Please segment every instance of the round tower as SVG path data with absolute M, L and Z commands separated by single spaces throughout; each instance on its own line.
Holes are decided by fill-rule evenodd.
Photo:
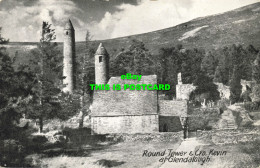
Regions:
M 102 43 L 101 42 L 95 54 L 95 83 L 98 84 L 106 84 L 108 82 L 109 78 L 109 56 L 107 52 Z
M 75 62 L 75 33 L 74 28 L 70 20 L 68 20 L 65 26 L 64 31 L 64 44 L 63 53 L 64 57 L 63 62 L 63 75 L 65 78 L 62 83 L 66 85 L 63 89 L 64 92 L 68 92 L 72 93 L 75 86 L 75 77 L 74 73 L 75 67 L 74 68 Z

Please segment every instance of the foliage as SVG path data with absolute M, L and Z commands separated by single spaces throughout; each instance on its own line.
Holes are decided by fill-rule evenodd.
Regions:
M 31 51 L 31 57 L 33 57 L 29 65 L 29 71 L 35 73 L 35 79 L 36 83 L 33 89 L 33 97 L 30 102 L 30 106 L 27 107 L 27 114 L 29 118 L 38 119 L 40 126 L 40 132 L 43 128 L 43 120 L 55 118 L 65 119 L 72 115 L 65 115 L 65 113 L 61 113 L 62 109 L 61 102 L 56 99 L 61 93 L 61 82 L 63 78 L 62 73 L 62 56 L 60 52 L 57 48 L 57 43 L 51 41 L 55 40 L 55 33 L 54 29 L 50 29 L 51 25 L 46 22 L 43 22 L 42 29 L 42 38 L 40 39 L 40 43 L 36 49 Z M 75 112 L 71 112 L 72 114 Z
M 24 130 L 18 127 L 19 121 L 25 111 L 28 104 L 31 98 L 32 90 L 35 81 L 33 80 L 35 76 L 31 73 L 26 70 L 26 66 L 20 66 L 15 72 L 13 66 L 13 62 L 6 52 L 5 48 L 1 48 L 0 51 L 0 88 L 0 152 L 0 166 L 23 166 L 23 160 L 25 155 L 24 151 L 25 139 L 28 137 L 24 136 Z
M 180 55 L 179 50 L 173 47 L 171 48 L 161 48 L 159 52 L 159 54 L 161 57 L 161 58 L 158 65 L 157 66 L 159 67 L 157 72 L 159 80 L 162 84 L 169 84 L 171 85 L 171 89 L 167 91 L 164 91 L 165 95 L 172 99 L 173 95 L 176 95 L 176 91 L 174 86 L 178 85 L 177 84 L 177 71 L 181 68 L 177 65 L 180 63 L 180 58 L 179 60 Z M 160 77 L 161 75 L 161 79 Z
M 217 65 L 217 61 L 213 55 L 212 52 L 207 52 L 209 53 L 205 53 L 207 54 L 203 57 L 201 65 L 201 70 L 207 73 L 206 74 L 206 75 L 211 78 L 213 79 L 215 70 Z
M 260 144 L 260 140 L 259 139 L 251 142 L 242 142 L 239 144 L 240 148 L 242 151 L 243 152 L 250 155 L 250 156 L 257 166 L 258 165 L 260 164 L 260 147 L 259 149 Z
M 230 98 L 231 104 L 233 104 L 239 101 L 240 100 L 240 96 L 242 91 L 242 85 L 240 83 L 241 79 L 240 68 L 239 70 L 238 66 L 235 66 L 233 70 L 233 74 L 230 82 Z
M 217 85 L 213 83 L 212 79 L 208 76 L 204 73 L 206 72 L 201 71 L 196 74 L 196 78 L 195 78 L 193 83 L 196 87 L 196 89 L 194 91 L 194 95 L 196 98 L 196 95 L 201 95 L 206 93 L 208 95 L 204 99 L 211 100 L 215 101 L 220 99 L 219 93 L 217 89 Z M 202 101 L 201 99 L 200 101 Z
M 252 101 L 258 103 L 260 103 L 260 84 L 258 84 L 254 86 L 252 92 Z
M 216 109 L 204 108 L 206 109 L 198 108 L 191 108 L 189 111 L 189 115 L 194 116 L 188 118 L 188 128 L 190 131 L 201 130 L 210 130 L 212 129 L 212 125 L 209 124 L 212 123 L 216 123 L 219 119 L 218 110 Z
M 253 80 L 258 84 L 260 84 L 260 52 L 259 52 L 256 59 L 254 61 L 252 73 Z
M 252 80 L 252 70 L 251 65 L 257 54 L 258 50 L 257 50 L 251 45 L 247 46 L 246 48 L 240 45 L 233 45 L 231 46 L 227 46 L 221 49 L 215 50 L 214 53 L 216 56 L 217 62 L 217 68 L 215 72 L 214 79 L 215 83 L 216 82 L 222 83 L 228 86 L 231 79 L 233 71 L 233 69 L 236 65 L 241 71 L 241 79 L 248 80 Z
M 94 67 L 91 62 L 92 58 L 94 58 L 94 51 L 90 44 L 91 36 L 90 32 L 88 31 L 87 31 L 85 39 L 85 54 L 80 59 L 78 63 L 76 64 L 78 65 L 77 70 L 77 85 L 76 89 L 73 94 L 74 94 L 74 98 L 75 97 L 79 96 L 79 101 L 80 103 L 78 107 L 76 105 L 75 109 L 76 108 L 82 112 L 81 120 L 80 121 L 79 126 L 82 127 L 83 125 L 83 121 L 85 116 L 88 115 L 89 111 L 90 104 L 92 103 L 93 99 L 93 90 L 91 90 L 90 85 L 95 83 L 95 75 L 94 77 L 95 72 Z
M 9 39 L 7 39 L 3 38 L 1 33 L 2 27 L 0 27 L 0 44 L 5 44 L 9 43 Z
M 249 88 L 248 90 L 244 91 L 241 95 L 240 97 L 241 101 L 247 102 L 251 102 L 252 100 L 250 96 L 251 96 L 252 92 Z
M 57 109 L 55 110 L 56 114 L 55 113 L 56 118 L 58 118 L 64 120 L 68 119 L 74 115 L 78 113 L 79 108 L 81 104 L 80 99 L 81 101 L 81 94 L 77 93 L 75 93 L 71 94 L 62 92 L 58 97 L 57 100 L 59 101 L 56 103 L 56 107 Z
M 144 43 L 140 41 L 136 40 L 133 40 L 130 46 L 127 50 L 120 53 L 115 59 L 112 64 L 112 69 L 111 67 L 112 75 L 115 76 L 120 76 L 127 73 L 136 74 L 148 75 L 153 74 L 154 70 L 154 65 L 155 65 L 153 61 L 150 57 L 151 56 L 150 52 L 146 49 Z
M 85 54 L 80 59 L 78 63 L 77 71 L 78 77 L 78 81 L 80 81 L 81 82 L 77 82 L 77 86 L 76 88 L 83 93 L 92 94 L 92 91 L 89 84 L 91 84 L 95 83 L 95 78 L 94 67 L 91 61 L 94 57 L 95 51 L 91 47 L 90 43 L 91 37 L 91 35 L 89 31 L 87 31 L 85 39 Z
M 214 82 L 221 83 L 223 82 L 223 73 L 220 66 L 217 66 L 215 71 L 214 78 Z
M 34 75 L 28 72 L 26 72 L 24 67 L 20 67 L 17 71 L 14 71 L 11 59 L 6 52 L 4 48 L 1 48 L 0 53 L 0 84 L 1 82 L 0 89 L 0 137 L 7 138 L 11 136 L 11 129 L 15 128 L 14 123 L 18 123 L 18 121 L 24 111 L 27 104 L 30 98 L 30 94 L 32 93 L 32 88 L 34 84 Z
M 7 140 L 0 141 L 0 152 L 1 150 L 0 157 L 0 166 L 4 166 L 4 165 L 9 167 L 20 166 L 23 164 L 24 159 L 25 155 L 24 146 L 18 141 L 14 139 L 5 139 Z

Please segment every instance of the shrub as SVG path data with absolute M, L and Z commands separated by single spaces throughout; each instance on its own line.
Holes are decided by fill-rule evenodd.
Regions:
M 12 139 L 5 139 L 7 140 L 0 141 L 0 152 L 1 150 L 0 157 L 0 166 L 24 166 L 20 164 L 24 163 L 23 162 L 24 156 L 25 158 L 24 148 L 19 141 Z
M 241 150 L 245 153 L 250 155 L 250 156 L 255 163 L 255 164 L 259 165 L 260 163 L 260 141 L 258 138 L 258 140 L 250 142 L 243 143 L 239 143 L 241 144 L 239 145 Z

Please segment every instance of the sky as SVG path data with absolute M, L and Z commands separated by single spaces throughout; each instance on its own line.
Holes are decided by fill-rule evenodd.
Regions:
M 75 29 L 76 41 L 84 41 L 86 32 L 89 31 L 92 36 L 92 40 L 96 40 L 107 39 L 149 32 L 174 26 L 196 18 L 225 12 L 231 10 L 254 3 L 260 2 L 260 0 L 0 0 L 0 27 L 2 27 L 2 36 L 9 39 L 14 42 L 36 42 L 40 40 L 42 22 L 46 21 L 52 24 L 52 28 L 54 28 L 57 36 L 56 41 L 63 41 L 63 31 L 65 24 L 68 19 L 71 19 Z

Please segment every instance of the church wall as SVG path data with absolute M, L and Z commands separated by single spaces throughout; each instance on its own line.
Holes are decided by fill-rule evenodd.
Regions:
M 164 116 L 176 116 L 187 117 L 188 105 L 186 100 L 159 100 L 159 115 Z
M 141 116 L 113 116 L 91 117 L 91 125 L 92 133 L 95 134 L 102 134 L 121 133 L 127 133 L 131 134 L 136 133 L 150 133 L 159 132 L 159 122 L 158 115 L 143 115 Z
M 181 125 L 180 117 L 178 116 L 159 116 L 159 132 L 175 132 L 182 131 L 182 123 Z

